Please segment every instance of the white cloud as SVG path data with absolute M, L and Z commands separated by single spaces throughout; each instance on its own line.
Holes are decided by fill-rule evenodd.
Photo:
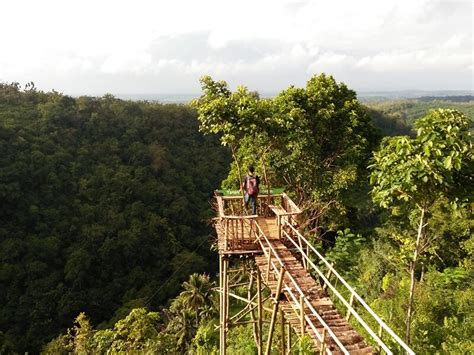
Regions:
M 38 86 L 79 92 L 88 90 L 89 75 L 97 78 L 97 87 L 104 92 L 127 92 L 135 85 L 143 84 L 146 89 L 164 92 L 175 86 L 187 91 L 198 89 L 198 77 L 208 73 L 233 82 L 259 84 L 258 89 L 275 91 L 292 84 L 302 84 L 310 73 L 325 71 L 344 78 L 352 85 L 377 86 L 385 76 L 392 76 L 387 85 L 403 85 L 401 74 L 409 74 L 415 84 L 423 81 L 426 76 L 418 76 L 417 72 L 429 73 L 434 90 L 457 84 L 459 89 L 472 87 L 473 42 L 472 37 L 472 2 L 427 0 L 293 1 L 248 0 L 219 2 L 210 0 L 193 1 L 177 0 L 166 2 L 149 0 L 57 1 L 15 0 L 0 4 L 0 49 L 0 80 L 24 82 L 34 80 Z M 133 86 L 124 79 L 134 77 Z M 451 75 L 453 79 L 448 82 L 443 79 Z

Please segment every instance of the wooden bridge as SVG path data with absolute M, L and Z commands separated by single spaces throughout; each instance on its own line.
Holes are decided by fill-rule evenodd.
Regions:
M 258 195 L 258 215 L 247 215 L 240 196 L 216 196 L 218 213 L 215 223 L 218 239 L 220 274 L 220 354 L 226 354 L 226 341 L 228 330 L 233 326 L 251 323 L 259 355 L 274 353 L 276 346 L 282 354 L 292 353 L 292 335 L 307 335 L 312 339 L 314 352 L 333 354 L 414 353 L 366 303 L 332 266 L 297 229 L 297 219 L 302 212 L 288 196 L 284 194 Z M 231 261 L 244 258 L 255 261 L 244 271 L 248 276 L 247 295 L 243 296 L 233 289 L 243 288 L 244 283 L 236 282 L 243 271 L 229 268 Z M 232 297 L 245 305 L 238 313 L 229 316 L 229 302 Z M 279 324 L 279 344 L 273 344 L 276 324 Z

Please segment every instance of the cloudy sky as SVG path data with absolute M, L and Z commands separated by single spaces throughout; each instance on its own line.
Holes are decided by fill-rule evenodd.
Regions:
M 290 85 L 302 86 L 311 75 L 322 72 L 330 73 L 356 90 L 364 91 L 395 90 L 473 90 L 473 6 L 471 0 L 268 0 L 149 0 L 57 0 L 5 0 L 0 3 L 0 81 L 25 83 L 33 80 L 37 87 L 46 90 L 54 89 L 70 94 L 97 94 L 196 93 L 200 91 L 198 79 L 205 74 L 227 81 L 233 86 L 243 84 L 261 92 L 276 92 Z

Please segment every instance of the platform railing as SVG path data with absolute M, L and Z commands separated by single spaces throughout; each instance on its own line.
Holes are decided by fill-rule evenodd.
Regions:
M 372 338 L 377 345 L 387 354 L 394 354 L 381 338 L 384 332 L 408 354 L 416 354 L 408 346 L 367 304 L 363 299 L 345 280 L 334 268 L 314 247 L 291 223 L 285 223 L 283 227 L 283 235 L 289 240 L 302 256 L 303 263 L 310 266 L 323 282 L 324 287 L 330 289 L 333 293 L 347 309 L 347 313 L 346 320 L 352 315 Z M 378 325 L 378 334 L 374 331 L 354 308 L 356 300 L 360 304 Z M 336 288 L 334 284 L 330 282 L 329 275 L 334 275 L 339 283 L 340 282 L 351 295 L 349 300 L 346 300 Z M 317 261 L 325 265 L 329 271 L 326 275 L 323 272 L 311 259 L 309 250 L 314 255 Z
M 321 346 L 320 353 L 332 354 L 331 350 L 327 347 L 328 337 L 331 338 L 341 351 L 345 354 L 350 354 L 314 307 L 298 284 L 293 276 L 290 272 L 285 272 L 286 270 L 283 262 L 265 234 L 264 234 L 257 222 L 256 227 L 256 237 L 267 260 L 267 281 L 271 270 L 278 279 L 276 296 L 277 300 L 283 288 L 289 295 L 294 305 L 293 309 L 299 309 L 301 320 L 301 327 L 303 333 L 307 323 L 315 334 Z M 319 323 L 323 328 L 322 332 L 318 330 L 310 316 L 312 316 L 317 319 Z M 307 307 L 311 313 L 310 315 L 306 314 L 305 309 Z M 289 281 L 285 281 L 286 277 Z M 297 291 L 295 293 L 293 289 Z
M 245 209 L 243 196 L 239 195 L 228 196 L 216 195 L 216 198 L 218 206 L 218 213 L 220 217 L 235 216 L 248 216 L 250 213 L 250 206 Z M 289 205 L 290 207 L 292 202 L 287 202 L 289 199 L 287 195 L 283 193 L 279 194 L 259 194 L 257 197 L 257 215 L 263 217 L 268 217 L 272 215 L 268 205 L 274 205 L 276 204 L 284 206 Z

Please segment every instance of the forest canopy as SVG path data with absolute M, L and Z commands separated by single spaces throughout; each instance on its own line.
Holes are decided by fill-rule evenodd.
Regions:
M 226 174 L 229 156 L 214 137 L 205 137 L 198 132 L 195 111 L 185 106 L 120 100 L 108 95 L 101 98 L 84 97 L 74 98 L 56 92 L 44 93 L 30 88 L 22 91 L 18 84 L 0 84 L 0 325 L 1 337 L 17 351 L 37 351 L 45 343 L 67 328 L 79 312 L 85 312 L 95 324 L 107 324 L 123 317 L 134 307 L 145 306 L 156 308 L 178 293 L 179 285 L 192 272 L 213 271 L 215 264 L 208 243 L 211 230 L 205 221 L 213 215 L 208 200 Z

